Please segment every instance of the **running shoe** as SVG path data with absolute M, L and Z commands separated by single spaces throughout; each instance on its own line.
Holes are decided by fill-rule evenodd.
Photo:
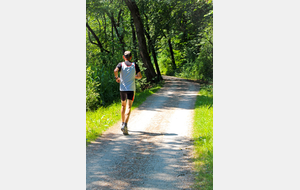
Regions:
M 126 125 L 125 127 L 125 123 L 121 128 L 121 132 L 122 131 L 124 135 L 128 135 L 128 129 Z

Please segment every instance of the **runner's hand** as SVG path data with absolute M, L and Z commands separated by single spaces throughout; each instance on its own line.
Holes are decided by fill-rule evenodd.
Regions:
M 116 82 L 120 83 L 120 78 L 118 78 L 117 77 Z

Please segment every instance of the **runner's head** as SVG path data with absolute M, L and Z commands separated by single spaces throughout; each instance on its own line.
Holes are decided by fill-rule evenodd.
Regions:
M 132 56 L 130 51 L 125 51 L 123 57 L 125 59 L 129 60 L 130 61 L 132 57 Z

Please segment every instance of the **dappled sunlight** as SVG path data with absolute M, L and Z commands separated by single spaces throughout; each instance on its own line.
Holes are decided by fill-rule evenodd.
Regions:
M 162 187 L 166 189 L 186 189 L 191 185 L 193 180 L 191 155 L 192 151 L 193 141 L 191 141 L 191 133 L 194 103 L 199 91 L 199 84 L 190 84 L 182 80 L 172 81 L 167 80 L 166 85 L 154 95 L 149 97 L 140 107 L 133 111 L 128 124 L 129 135 L 124 136 L 121 132 L 119 126 L 114 127 L 105 132 L 102 137 L 96 140 L 97 143 L 93 143 L 89 145 L 87 161 L 87 189 L 140 189 L 144 188 L 155 189 L 161 189 Z M 127 182 L 128 184 L 122 183 Z
M 139 189 L 145 186 L 144 182 L 151 178 L 151 183 L 147 183 L 147 188 L 158 188 L 165 184 L 165 181 L 169 181 L 171 185 L 179 183 L 177 178 L 191 173 L 189 169 L 186 170 L 182 169 L 182 163 L 186 159 L 184 157 L 189 146 L 191 146 L 191 142 L 189 138 L 181 137 L 164 141 L 160 138 L 168 137 L 175 137 L 179 134 L 169 133 L 157 133 L 142 131 L 131 131 L 130 136 L 115 135 L 112 141 L 103 141 L 102 149 L 97 156 L 102 157 L 101 162 L 95 161 L 91 166 L 87 168 L 88 171 L 87 176 L 93 185 L 94 189 L 95 187 L 109 189 L 113 183 L 114 188 L 120 188 L 127 187 L 128 183 L 123 182 L 130 182 L 130 187 Z M 106 151 L 109 151 L 109 156 L 106 155 Z M 97 171 L 106 171 L 104 176 L 102 172 Z M 114 166 L 110 168 L 107 168 L 108 165 Z M 174 172 L 178 177 L 174 178 Z M 149 172 L 144 172 L 146 168 Z M 170 163 L 178 163 L 176 164 L 168 164 Z M 118 156 L 118 159 L 113 159 Z M 123 155 L 121 157 L 117 155 Z
M 198 92 L 200 85 L 196 83 L 194 84 L 193 85 L 183 79 L 178 79 L 174 81 L 169 81 L 168 77 L 164 76 L 165 80 L 166 78 L 166 83 L 163 88 L 162 88 L 155 94 L 151 96 L 147 99 L 148 101 L 143 103 L 138 109 L 140 110 L 157 111 L 162 111 L 166 109 L 188 109 L 193 110 L 194 108 L 191 102 L 194 102 L 197 96 L 198 96 Z M 159 102 L 156 104 L 152 104 L 152 102 Z

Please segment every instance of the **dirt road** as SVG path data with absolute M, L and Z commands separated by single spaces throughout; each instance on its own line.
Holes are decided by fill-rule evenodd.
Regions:
M 172 77 L 164 77 L 166 84 L 156 93 L 148 98 L 140 107 L 135 109 L 131 114 L 128 125 L 129 135 L 125 137 L 121 132 L 119 123 L 112 127 L 94 142 L 87 147 L 86 156 L 86 189 L 131 189 L 135 190 L 146 189 L 156 190 L 161 189 L 190 189 L 194 181 L 192 160 L 191 160 L 193 148 L 191 140 L 192 125 L 195 99 L 199 90 L 199 84 Z

